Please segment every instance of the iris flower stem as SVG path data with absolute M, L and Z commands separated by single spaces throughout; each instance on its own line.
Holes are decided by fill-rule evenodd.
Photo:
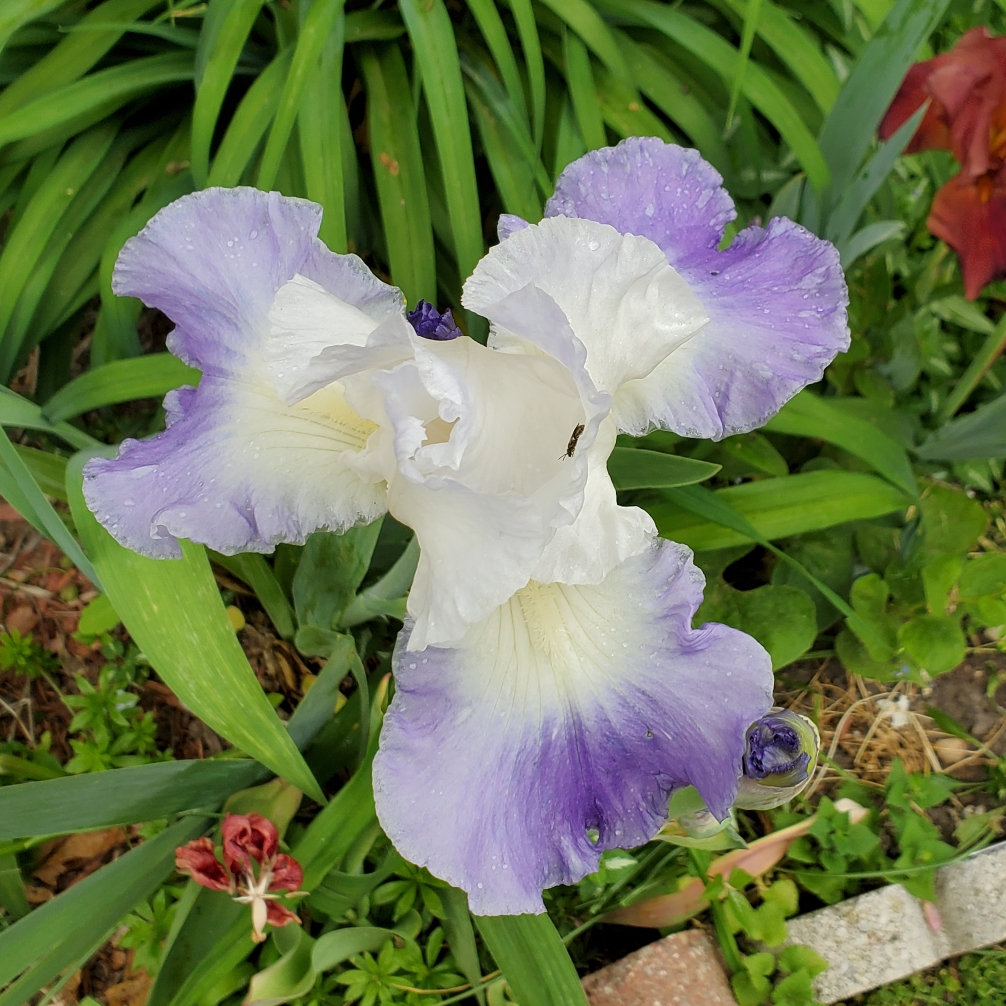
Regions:
M 713 898 L 710 902 L 710 908 L 716 932 L 726 963 L 732 974 L 742 970 L 743 966 L 742 959 L 736 939 L 730 928 L 723 903 L 717 898 Z M 710 881 L 705 868 L 693 849 L 689 849 L 688 853 L 690 863 L 705 886 L 709 887 Z

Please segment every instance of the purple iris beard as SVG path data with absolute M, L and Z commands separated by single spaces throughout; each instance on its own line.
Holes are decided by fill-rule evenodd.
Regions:
M 743 758 L 744 775 L 748 778 L 759 780 L 778 773 L 805 770 L 809 762 L 809 755 L 801 750 L 800 739 L 795 729 L 778 718 L 769 715 L 761 718 L 748 731 L 746 752 Z
M 421 298 L 415 310 L 408 312 L 407 319 L 416 331 L 419 336 L 436 341 L 446 341 L 456 338 L 462 334 L 460 330 L 454 321 L 450 310 L 441 313 L 430 303 Z

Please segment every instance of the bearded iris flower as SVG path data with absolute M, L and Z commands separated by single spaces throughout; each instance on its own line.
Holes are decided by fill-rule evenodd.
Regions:
M 169 429 L 149 442 L 126 442 L 117 459 L 90 462 L 84 492 L 98 518 L 123 544 L 150 555 L 177 555 L 177 537 L 188 537 L 224 552 L 258 550 L 372 519 L 386 508 L 418 535 L 420 559 L 394 658 L 396 686 L 374 765 L 375 800 L 382 826 L 403 855 L 466 891 L 477 915 L 541 912 L 541 889 L 594 872 L 604 848 L 640 845 L 660 829 L 672 791 L 694 784 L 715 816 L 725 818 L 738 790 L 747 728 L 771 707 L 771 661 L 753 638 L 723 625 L 691 626 L 704 584 L 687 548 L 661 539 L 644 510 L 619 506 L 605 465 L 618 433 L 664 426 L 688 436 L 719 437 L 760 425 L 848 344 L 845 286 L 834 248 L 785 220 L 742 232 L 727 251 L 716 250 L 734 210 L 716 172 L 694 153 L 656 140 L 633 140 L 586 156 L 566 170 L 540 224 L 503 218 L 500 240 L 466 282 L 462 302 L 492 323 L 488 347 L 458 335 L 452 320 L 424 304 L 405 319 L 401 295 L 369 274 L 356 257 L 332 255 L 315 239 L 319 209 L 301 201 L 248 190 L 207 190 L 167 207 L 122 251 L 115 288 L 163 309 L 178 325 L 168 347 L 204 372 L 199 389 L 179 392 L 168 402 Z

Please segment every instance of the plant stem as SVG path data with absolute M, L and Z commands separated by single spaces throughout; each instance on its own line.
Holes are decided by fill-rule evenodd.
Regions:
M 730 928 L 723 903 L 717 897 L 710 900 L 710 908 L 717 936 L 727 965 L 732 974 L 743 969 L 742 959 L 735 937 Z M 695 854 L 695 850 L 689 849 L 688 854 L 691 865 L 707 889 L 710 883 L 708 875 L 699 857 Z
M 941 425 L 951 419 L 961 407 L 1006 347 L 1006 314 L 989 335 L 938 411 L 937 420 Z

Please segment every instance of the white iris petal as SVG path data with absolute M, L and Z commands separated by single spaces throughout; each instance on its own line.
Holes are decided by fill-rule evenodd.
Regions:
M 521 230 L 488 254 L 466 285 L 464 300 L 493 321 L 492 349 L 465 338 L 443 341 L 420 338 L 399 316 L 378 322 L 298 275 L 278 292 L 271 313 L 270 367 L 280 396 L 333 417 L 343 409 L 374 425 L 365 447 L 347 460 L 364 481 L 387 481 L 391 514 L 417 531 L 422 553 L 408 607 L 415 623 L 408 647 L 452 644 L 529 582 L 597 585 L 620 562 L 643 551 L 656 533 L 652 520 L 640 509 L 619 507 L 605 466 L 616 436 L 608 411 L 621 383 L 643 376 L 705 323 L 705 314 L 654 243 L 590 221 L 555 218 Z

